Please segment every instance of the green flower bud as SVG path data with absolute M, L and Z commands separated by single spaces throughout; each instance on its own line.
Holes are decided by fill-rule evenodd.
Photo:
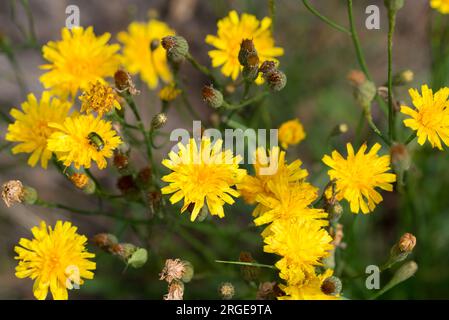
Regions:
M 166 114 L 164 113 L 157 113 L 153 118 L 151 122 L 151 128 L 152 130 L 156 130 L 161 128 L 166 124 L 168 119 Z
M 384 3 L 387 9 L 394 11 L 397 11 L 401 9 L 404 5 L 404 0 L 384 0 Z
M 374 83 L 368 80 L 366 80 L 355 88 L 355 92 L 354 93 L 356 100 L 361 106 L 365 107 L 370 106 L 377 93 L 377 89 Z
M 181 279 L 184 283 L 186 283 L 190 282 L 193 277 L 194 273 L 194 268 L 192 264 L 188 261 L 184 260 L 182 262 L 184 267 Z
M 127 264 L 133 267 L 134 268 L 141 268 L 147 261 L 148 257 L 148 253 L 146 249 L 142 248 L 139 248 L 133 252 L 127 261 Z
M 211 107 L 215 109 L 219 108 L 223 105 L 224 101 L 224 100 L 223 96 L 221 92 L 213 88 L 212 84 L 208 86 L 207 85 L 202 88 L 202 93 L 203 101 L 204 101 Z
M 287 82 L 287 78 L 285 74 L 279 70 L 274 70 L 274 71 L 267 73 L 264 74 L 264 78 L 267 82 L 271 90 L 276 92 L 282 90 L 285 86 Z
M 189 52 L 189 47 L 188 43 L 184 37 L 178 36 L 167 36 L 163 38 L 161 43 L 164 49 L 166 49 L 167 55 L 168 60 L 174 63 L 179 63 L 184 61 Z

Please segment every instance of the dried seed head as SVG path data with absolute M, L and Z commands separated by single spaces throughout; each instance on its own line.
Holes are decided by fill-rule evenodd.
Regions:
M 278 286 L 276 282 L 264 282 L 260 284 L 256 295 L 256 299 L 259 300 L 275 300 L 277 296 Z
M 412 252 L 416 244 L 416 237 L 410 233 L 405 233 L 400 239 L 398 243 L 398 245 L 399 249 L 403 252 Z
M 165 280 L 169 283 L 180 280 L 186 283 L 192 279 L 194 272 L 193 267 L 190 262 L 178 259 L 167 259 L 164 267 L 162 271 L 159 276 L 160 276 L 160 280 Z
M 166 124 L 168 119 L 166 114 L 164 113 L 157 113 L 152 119 L 151 124 L 151 128 L 152 130 L 156 130 L 161 128 Z
M 202 95 L 203 101 L 204 101 L 211 107 L 215 109 L 216 109 L 222 106 L 224 102 L 224 100 L 223 96 L 221 92 L 215 89 L 214 89 L 212 85 L 204 85 L 202 89 Z
M 162 298 L 165 300 L 183 300 L 184 288 L 184 283 L 180 281 L 176 281 L 176 280 L 170 283 L 168 287 L 168 293 Z
M 225 282 L 220 285 L 219 292 L 224 300 L 228 300 L 232 299 L 235 293 L 235 290 L 233 284 L 229 282 Z
M 5 203 L 7 207 L 11 207 L 13 205 L 17 203 L 21 203 L 23 200 L 24 192 L 24 188 L 22 183 L 18 180 L 12 180 L 3 184 L 2 189 L 2 198 Z
M 340 279 L 334 276 L 333 276 L 324 280 L 321 286 L 321 290 L 324 294 L 329 295 L 335 296 L 340 294 L 342 289 L 342 284 Z
M 123 70 L 119 70 L 115 72 L 114 77 L 116 89 L 120 92 L 128 92 L 132 95 L 136 95 L 140 93 L 140 91 L 136 89 L 131 77 L 129 73 Z
M 134 179 L 132 175 L 124 175 L 126 176 L 122 176 L 118 179 L 117 184 L 118 189 L 123 193 L 121 194 L 128 195 L 133 194 L 138 192 L 138 189 Z

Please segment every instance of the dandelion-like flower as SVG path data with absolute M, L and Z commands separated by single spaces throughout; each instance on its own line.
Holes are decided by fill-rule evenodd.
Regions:
M 286 295 L 278 298 L 280 300 L 338 300 L 340 295 L 331 295 L 325 294 L 322 290 L 322 286 L 325 280 L 332 276 L 333 272 L 333 269 L 328 269 L 323 273 L 318 275 L 314 274 L 308 276 L 304 282 L 298 285 L 280 285 L 280 288 L 284 291 Z
M 223 206 L 225 203 L 232 204 L 236 201 L 231 197 L 239 197 L 239 192 L 232 187 L 240 181 L 247 172 L 243 169 L 239 169 L 240 156 L 235 157 L 230 150 L 222 151 L 223 140 L 217 140 L 213 145 L 209 137 L 203 137 L 199 146 L 194 139 L 190 139 L 189 143 L 185 147 L 182 143 L 178 143 L 179 151 L 176 153 L 172 151 L 169 154 L 169 159 L 163 159 L 162 164 L 174 172 L 163 177 L 162 180 L 170 184 L 162 189 L 162 194 L 169 194 L 174 193 L 169 200 L 173 204 L 184 198 L 184 202 L 181 212 L 183 212 L 190 206 L 194 207 L 191 213 L 191 221 L 194 221 L 205 204 L 212 215 L 217 215 L 221 218 L 225 216 Z
M 431 7 L 437 10 L 443 14 L 449 14 L 449 0 L 430 0 L 430 3 Z
M 31 230 L 34 237 L 32 240 L 21 238 L 19 242 L 19 246 L 15 246 L 16 258 L 19 262 L 16 268 L 16 276 L 19 278 L 30 278 L 34 280 L 33 292 L 35 297 L 40 300 L 44 300 L 47 296 L 49 290 L 50 290 L 54 300 L 64 300 L 68 299 L 68 290 L 83 284 L 85 279 L 93 279 L 94 275 L 92 271 L 96 269 L 96 264 L 88 259 L 96 256 L 87 251 L 85 247 L 87 240 L 85 236 L 77 234 L 77 228 L 69 222 L 57 221 L 54 228 L 47 226 L 45 222 L 41 222 L 39 226 L 33 227 Z
M 99 80 L 95 83 L 90 83 L 88 88 L 79 98 L 82 104 L 81 107 L 81 112 L 90 113 L 95 111 L 100 117 L 114 109 L 121 109 L 121 106 L 119 102 L 119 96 L 110 85 L 102 84 Z
M 290 183 L 302 181 L 308 176 L 307 170 L 301 168 L 302 163 L 300 160 L 296 160 L 289 164 L 285 160 L 286 151 L 281 151 L 279 147 L 273 147 L 268 153 L 264 148 L 259 147 L 254 154 L 254 166 L 255 176 L 246 175 L 243 179 L 242 182 L 237 185 L 242 196 L 247 203 L 252 204 L 256 202 L 256 197 L 261 196 L 272 196 L 272 193 L 268 187 L 269 181 L 277 180 L 284 178 Z
M 306 135 L 304 129 L 302 125 L 297 118 L 283 123 L 279 128 L 278 135 L 280 141 L 283 148 L 287 149 L 289 145 L 295 145 L 299 143 L 304 139 Z
M 339 152 L 333 151 L 331 156 L 325 155 L 322 160 L 327 165 L 332 168 L 328 173 L 330 179 L 335 180 L 337 192 L 336 196 L 338 200 L 345 198 L 350 204 L 350 208 L 353 213 L 357 213 L 361 210 L 365 214 L 373 211 L 376 205 L 383 200 L 381 194 L 376 191 L 377 187 L 387 191 L 392 191 L 393 187 L 392 183 L 396 181 L 396 175 L 392 173 L 387 173 L 390 169 L 390 155 L 380 156 L 377 154 L 381 147 L 377 142 L 366 155 L 365 152 L 367 149 L 366 143 L 362 145 L 355 155 L 352 144 L 347 143 L 347 159 L 343 158 Z
M 321 259 L 329 255 L 329 251 L 333 249 L 332 243 L 332 238 L 324 228 L 322 228 L 322 224 L 319 220 L 299 218 L 294 218 L 290 219 L 279 219 L 274 221 L 270 226 L 270 232 L 264 239 L 265 244 L 264 251 L 268 253 L 274 253 L 283 257 L 276 263 L 276 267 L 280 270 L 280 277 L 292 285 L 300 283 L 309 275 L 313 274 L 316 266 L 322 265 Z
M 57 130 L 48 138 L 48 149 L 56 153 L 58 158 L 67 167 L 73 163 L 78 170 L 82 166 L 89 169 L 92 161 L 95 161 L 99 169 L 104 169 L 107 164 L 106 158 L 113 157 L 113 150 L 122 143 L 121 139 L 113 129 L 111 122 L 103 120 L 99 117 L 95 117 L 92 115 L 81 115 L 77 117 L 68 118 L 62 123 L 51 123 L 49 126 Z
M 217 35 L 208 35 L 204 41 L 217 49 L 208 52 L 212 60 L 212 66 L 217 67 L 222 66 L 221 71 L 224 75 L 230 77 L 234 80 L 237 78 L 242 68 L 238 58 L 241 42 L 245 39 L 251 39 L 253 42 L 261 63 L 267 60 L 278 62 L 275 58 L 284 54 L 283 48 L 275 47 L 273 36 L 270 29 L 272 22 L 271 18 L 265 17 L 260 21 L 253 15 L 243 13 L 240 18 L 236 11 L 230 11 L 228 15 L 217 22 Z M 259 84 L 261 78 L 259 76 Z
M 161 39 L 167 36 L 176 34 L 168 25 L 163 22 L 153 19 L 146 23 L 134 22 L 129 25 L 127 32 L 120 32 L 118 35 L 118 40 L 123 43 L 123 57 L 122 62 L 128 71 L 133 74 L 140 73 L 141 79 L 146 82 L 151 89 L 156 88 L 160 79 L 167 83 L 172 81 L 172 75 L 167 60 L 165 51 L 160 44 Z
M 119 47 L 117 44 L 109 45 L 110 34 L 106 33 L 98 37 L 95 35 L 92 26 L 85 29 L 81 27 L 76 27 L 71 29 L 63 28 L 61 32 L 62 36 L 62 40 L 57 42 L 51 41 L 43 47 L 43 57 L 50 63 L 41 66 L 41 68 L 48 71 L 39 78 L 46 89 L 51 88 L 52 91 L 64 97 L 70 94 L 73 98 L 79 89 L 84 90 L 88 89 L 89 83 L 94 83 L 98 81 L 104 82 L 104 78 L 113 76 L 120 63 L 120 59 L 117 53 Z
M 33 167 L 40 161 L 42 167 L 47 168 L 48 162 L 53 153 L 47 147 L 47 139 L 55 130 L 48 123 L 62 123 L 67 116 L 71 107 L 70 103 L 62 101 L 54 97 L 52 99 L 50 92 L 43 92 L 39 102 L 33 94 L 29 94 L 26 101 L 21 105 L 21 110 L 13 108 L 10 113 L 15 120 L 14 124 L 9 124 L 5 140 L 20 143 L 12 148 L 12 154 L 25 153 L 31 154 L 28 160 L 28 164 Z
M 411 117 L 403 121 L 405 126 L 417 131 L 418 142 L 421 146 L 428 140 L 432 146 L 442 150 L 441 139 L 447 147 L 449 144 L 449 103 L 448 99 L 449 95 L 449 88 L 446 87 L 437 91 L 434 95 L 427 85 L 422 85 L 422 95 L 415 89 L 410 89 L 409 93 L 412 99 L 413 104 L 417 109 L 413 109 L 407 106 L 401 106 L 401 112 Z

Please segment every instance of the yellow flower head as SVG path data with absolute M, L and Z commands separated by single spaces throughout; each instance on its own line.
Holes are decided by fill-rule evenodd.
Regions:
M 118 54 L 119 47 L 117 44 L 109 45 L 107 44 L 111 34 L 106 33 L 98 37 L 95 36 L 92 26 L 85 29 L 81 27 L 76 27 L 71 30 L 64 28 L 62 30 L 62 40 L 55 42 L 51 41 L 43 47 L 43 57 L 51 63 L 43 65 L 40 67 L 48 71 L 39 78 L 45 88 L 51 88 L 53 92 L 65 97 L 70 94 L 73 98 L 79 89 L 84 90 L 88 89 L 89 83 L 99 81 L 104 82 L 104 78 L 112 76 L 119 67 L 120 61 Z
M 81 106 L 81 112 L 91 113 L 92 112 L 96 112 L 100 117 L 107 113 L 114 109 L 121 109 L 121 106 L 119 102 L 119 96 L 110 85 L 102 84 L 99 80 L 95 83 L 90 83 L 88 89 L 80 96 Z
M 377 142 L 366 155 L 365 152 L 367 149 L 366 143 L 362 145 L 356 155 L 352 145 L 348 142 L 347 147 L 348 156 L 346 160 L 338 151 L 333 151 L 331 156 L 325 155 L 322 160 L 327 165 L 333 169 L 328 171 L 329 178 L 336 181 L 337 200 L 344 198 L 350 203 L 350 208 L 353 213 L 358 213 L 360 209 L 365 214 L 374 210 L 375 206 L 383 200 L 382 196 L 374 189 L 377 187 L 387 191 L 393 191 L 392 183 L 396 181 L 396 174 L 386 172 L 390 170 L 390 155 L 379 156 L 377 153 L 381 147 Z
M 296 160 L 289 164 L 288 165 L 285 159 L 286 151 L 281 151 L 279 147 L 273 147 L 268 153 L 264 148 L 260 147 L 256 151 L 254 155 L 254 166 L 255 176 L 251 176 L 247 175 L 243 178 L 242 182 L 237 185 L 240 192 L 247 203 L 252 204 L 256 202 L 256 196 L 272 196 L 272 192 L 268 189 L 268 183 L 273 180 L 277 180 L 284 176 L 290 184 L 291 183 L 304 180 L 308 174 L 307 170 L 301 168 L 302 163 L 300 160 Z
M 437 10 L 443 14 L 449 14 L 449 0 L 430 0 L 430 3 L 431 7 Z
M 181 90 L 176 88 L 176 85 L 173 83 L 170 84 L 165 86 L 159 91 L 159 97 L 162 101 L 166 101 L 167 102 L 175 100 L 181 92 Z
M 216 36 L 212 35 L 207 35 L 205 42 L 217 48 L 208 52 L 212 60 L 212 66 L 217 67 L 222 66 L 221 70 L 224 75 L 230 77 L 234 80 L 237 78 L 242 68 L 239 62 L 238 57 L 242 40 L 247 39 L 252 39 L 259 57 L 260 63 L 269 60 L 278 62 L 275 57 L 283 55 L 284 51 L 279 47 L 275 47 L 274 40 L 270 29 L 272 22 L 270 18 L 266 17 L 259 21 L 254 15 L 243 13 L 240 18 L 236 11 L 230 11 L 228 16 L 218 21 L 217 26 L 218 30 Z M 261 83 L 261 78 L 260 76 L 257 83 Z
M 203 136 L 199 149 L 194 139 L 190 139 L 189 143 L 185 146 L 181 143 L 178 144 L 179 149 L 178 153 L 171 151 L 168 159 L 163 160 L 162 164 L 174 172 L 163 177 L 162 180 L 170 184 L 162 189 L 162 194 L 169 194 L 174 193 L 170 199 L 171 203 L 176 203 L 184 198 L 184 204 L 181 210 L 183 213 L 191 204 L 193 207 L 191 218 L 191 222 L 195 220 L 205 203 L 212 215 L 217 215 L 221 218 L 224 217 L 223 205 L 226 203 L 233 204 L 235 200 L 231 197 L 238 197 L 239 193 L 232 187 L 247 173 L 244 169 L 239 169 L 240 156 L 235 157 L 230 150 L 222 151 L 223 140 L 218 140 L 212 145 L 210 138 Z
M 128 27 L 128 31 L 118 33 L 118 40 L 123 43 L 123 57 L 122 62 L 128 71 L 133 74 L 140 73 L 141 79 L 147 83 L 150 88 L 154 89 L 158 85 L 159 77 L 166 83 L 172 81 L 172 75 L 166 57 L 166 53 L 160 44 L 161 39 L 166 36 L 173 35 L 176 33 L 163 22 L 153 19 L 146 23 L 132 22 Z
M 304 283 L 299 284 L 295 285 L 280 285 L 280 287 L 287 295 L 277 298 L 280 300 L 338 300 L 339 296 L 332 295 L 328 295 L 323 292 L 321 288 L 325 280 L 333 275 L 333 270 L 328 268 L 325 272 L 319 275 L 313 274 L 307 277 Z
M 280 141 L 283 148 L 287 149 L 289 145 L 295 145 L 299 143 L 304 139 L 306 135 L 302 125 L 297 118 L 286 122 L 281 125 L 278 132 L 279 141 Z
M 57 130 L 48 138 L 48 149 L 56 153 L 58 158 L 65 166 L 69 166 L 73 163 L 78 170 L 81 167 L 90 168 L 92 160 L 96 162 L 99 169 L 104 169 L 107 163 L 105 158 L 109 158 L 113 156 L 113 150 L 122 143 L 121 139 L 112 128 L 111 122 L 103 120 L 99 117 L 96 118 L 92 115 L 81 115 L 77 117 L 68 118 L 61 124 L 52 122 L 49 126 Z
M 422 85 L 422 95 L 415 89 L 410 89 L 409 93 L 412 99 L 413 104 L 417 109 L 413 109 L 407 106 L 401 106 L 401 112 L 412 117 L 403 121 L 405 125 L 413 130 L 417 131 L 418 143 L 422 146 L 427 139 L 432 146 L 442 150 L 441 139 L 447 147 L 449 144 L 449 103 L 448 99 L 449 95 L 449 88 L 446 87 L 437 91 L 434 95 L 431 89 L 429 89 L 427 85 Z
M 52 152 L 47 149 L 47 139 L 55 130 L 49 126 L 49 122 L 62 123 L 67 116 L 71 105 L 69 102 L 64 102 L 56 98 L 51 98 L 50 92 L 43 92 L 39 102 L 33 94 L 29 94 L 26 101 L 21 105 L 23 111 L 13 108 L 10 113 L 15 120 L 15 123 L 9 125 L 5 139 L 9 141 L 18 142 L 20 143 L 11 149 L 13 154 L 22 153 L 32 153 L 28 160 L 28 165 L 34 167 L 40 159 L 42 168 L 47 168 L 48 160 L 52 157 Z
M 300 218 L 295 218 L 291 219 L 279 219 L 274 221 L 270 226 L 270 234 L 264 238 L 265 245 L 263 250 L 268 253 L 273 253 L 282 256 L 282 259 L 277 262 L 276 266 L 280 271 L 280 277 L 292 285 L 300 283 L 309 275 L 313 274 L 316 266 L 322 265 L 320 260 L 329 255 L 329 251 L 333 249 L 332 243 L 332 238 L 322 226 L 321 222 L 317 220 Z
M 33 292 L 35 297 L 40 300 L 44 300 L 47 296 L 49 288 L 54 300 L 68 300 L 68 294 L 67 289 L 72 289 L 84 283 L 83 279 L 93 279 L 94 275 L 92 271 L 96 269 L 96 264 L 88 259 L 96 256 L 87 251 L 85 247 L 87 240 L 85 236 L 76 233 L 77 228 L 69 222 L 58 221 L 53 229 L 42 221 L 39 227 L 33 227 L 31 230 L 34 237 L 32 240 L 21 238 L 19 242 L 19 246 L 15 246 L 16 258 L 19 262 L 16 268 L 16 276 L 19 278 L 30 278 L 34 280 Z

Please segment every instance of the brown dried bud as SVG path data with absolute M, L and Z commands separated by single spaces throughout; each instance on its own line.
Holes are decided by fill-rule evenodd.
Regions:
M 13 205 L 17 203 L 21 203 L 23 202 L 29 204 L 34 204 L 37 199 L 37 191 L 33 188 L 25 186 L 18 180 L 12 180 L 7 182 L 2 185 L 2 198 L 5 203 L 7 207 L 11 207 Z
M 283 295 L 283 294 L 278 286 L 276 282 L 264 282 L 260 284 L 256 295 L 256 299 L 259 300 L 274 300 L 279 296 Z
M 258 56 L 257 55 L 256 49 L 252 40 L 250 39 L 245 39 L 241 42 L 238 58 L 239 61 L 242 66 L 248 66 L 249 63 L 248 58 L 251 54 L 252 55 Z
M 278 70 L 274 70 L 274 71 L 267 73 L 264 74 L 264 78 L 267 82 L 269 86 L 272 91 L 278 91 L 282 90 L 285 86 L 287 82 L 287 78 L 285 74 L 282 71 Z
M 405 233 L 400 239 L 398 243 L 398 245 L 399 249 L 403 252 L 412 252 L 416 244 L 416 237 L 410 233 Z
M 340 294 L 342 289 L 342 284 L 341 280 L 338 277 L 332 276 L 324 280 L 321 286 L 321 290 L 324 294 L 329 295 L 335 296 Z
M 110 247 L 110 252 L 118 256 L 123 260 L 126 262 L 138 248 L 134 245 L 130 243 L 117 243 L 119 244 L 115 244 Z
M 228 300 L 232 299 L 235 293 L 235 290 L 233 284 L 229 282 L 225 282 L 220 285 L 219 292 L 222 297 L 222 299 L 227 300 Z
M 161 128 L 166 124 L 168 119 L 166 114 L 164 113 L 158 113 L 152 118 L 151 125 L 151 130 L 156 130 Z
M 139 191 L 132 175 L 126 175 L 120 177 L 117 182 L 117 186 L 120 191 L 125 195 L 128 195 L 136 193 Z
M 343 226 L 342 224 L 337 224 L 335 228 L 331 228 L 331 235 L 333 239 L 332 243 L 335 247 L 339 247 L 342 243 L 343 237 L 344 237 Z
M 97 234 L 92 238 L 92 242 L 96 245 L 102 249 L 107 251 L 112 252 L 112 251 L 113 246 L 115 250 L 119 250 L 122 248 L 118 247 L 114 247 L 114 246 L 118 244 L 118 240 L 116 236 L 112 234 L 104 233 L 99 233 L 101 234 Z
M 119 70 L 115 72 L 114 76 L 115 84 L 117 91 L 121 92 L 125 92 L 126 91 L 130 93 L 128 94 L 135 95 L 136 95 L 140 93 L 140 91 L 136 89 L 133 81 L 129 73 L 123 70 Z
M 223 96 L 221 92 L 215 89 L 214 89 L 212 85 L 204 85 L 202 89 L 202 95 L 203 101 L 204 101 L 211 107 L 215 109 L 216 109 L 222 106 L 224 102 L 224 100 Z
M 148 189 L 152 184 L 152 170 L 150 166 L 146 166 L 139 171 L 137 175 L 136 181 L 139 187 L 143 188 L 144 189 Z
M 261 65 L 259 69 L 259 71 L 265 74 L 270 73 L 276 69 L 276 65 L 274 61 L 264 61 Z
M 126 170 L 129 164 L 129 158 L 127 154 L 123 153 L 120 151 L 115 151 L 114 154 L 113 161 L 113 165 L 120 171 Z
M 174 281 L 170 283 L 168 287 L 168 293 L 162 298 L 165 300 L 183 300 L 184 288 L 184 283 L 180 281 Z

